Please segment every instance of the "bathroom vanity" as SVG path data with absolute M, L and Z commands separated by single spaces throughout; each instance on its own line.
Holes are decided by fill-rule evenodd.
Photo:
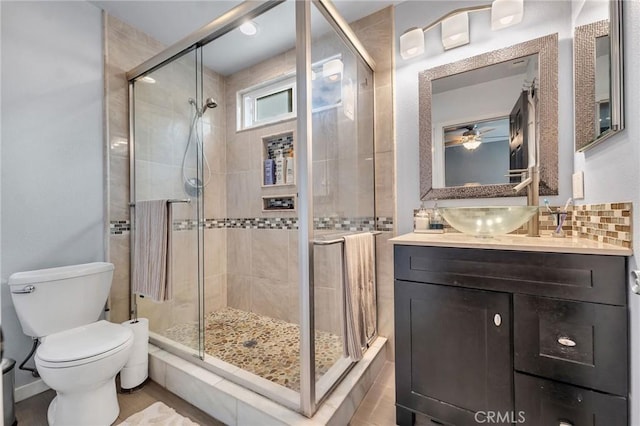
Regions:
M 398 425 L 412 425 L 418 412 L 435 424 L 463 426 L 480 424 L 575 425 L 627 425 L 629 359 L 626 259 L 631 253 L 630 249 L 578 239 L 529 238 L 522 236 L 502 236 L 484 240 L 461 234 L 408 234 L 394 238 L 395 278 L 396 400 Z

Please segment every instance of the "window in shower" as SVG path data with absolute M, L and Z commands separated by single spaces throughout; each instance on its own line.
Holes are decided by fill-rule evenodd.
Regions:
M 262 82 L 256 86 L 238 92 L 238 102 L 241 106 L 238 111 L 241 125 L 239 129 L 246 129 L 296 117 L 295 106 L 295 75 L 282 78 L 278 78 L 266 82 Z
M 241 130 L 290 119 L 296 117 L 296 95 L 295 72 L 291 71 L 283 77 L 279 77 L 239 91 L 237 95 L 237 101 L 240 106 L 238 110 L 238 130 Z M 344 65 L 341 54 L 337 54 L 312 63 L 312 106 L 313 112 L 319 112 L 327 109 L 341 106 L 343 94 L 343 75 Z

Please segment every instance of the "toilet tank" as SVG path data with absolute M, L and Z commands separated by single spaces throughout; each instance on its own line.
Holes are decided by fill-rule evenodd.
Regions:
M 110 291 L 114 267 L 112 263 L 96 262 L 91 263 L 16 273 L 11 275 L 8 282 L 13 302 L 24 333 L 29 336 L 39 338 L 58 332 L 94 322 L 98 320 L 103 310 Z

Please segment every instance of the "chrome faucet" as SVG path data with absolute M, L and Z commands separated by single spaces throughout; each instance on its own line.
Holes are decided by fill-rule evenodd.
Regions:
M 513 187 L 513 192 L 518 193 L 525 188 L 527 188 L 527 205 L 532 206 L 539 207 L 539 170 L 537 166 L 532 166 L 522 172 L 520 183 Z M 528 222 L 528 231 L 527 236 L 532 237 L 536 237 L 540 236 L 539 231 L 539 214 L 535 213 Z

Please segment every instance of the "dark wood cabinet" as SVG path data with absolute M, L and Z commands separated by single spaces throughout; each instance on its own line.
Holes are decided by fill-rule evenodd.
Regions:
M 566 426 L 627 426 L 628 419 L 626 398 L 594 391 L 519 373 L 515 373 L 515 411 L 521 420 L 520 424 L 535 426 L 551 425 Z
M 413 407 L 424 413 L 430 413 L 437 421 L 460 425 L 477 424 L 474 416 L 478 412 L 511 410 L 513 405 L 511 343 L 511 294 L 434 285 L 395 281 L 395 302 L 396 324 L 405 325 L 397 328 L 397 339 L 404 344 L 402 351 L 398 351 L 396 356 L 397 374 L 405 379 L 397 383 L 397 403 L 407 407 Z
M 396 384 L 397 423 L 401 425 L 413 424 L 415 413 L 423 415 L 433 424 L 462 426 L 479 424 L 582 425 L 627 425 L 628 365 L 628 317 L 626 299 L 626 261 L 625 257 L 395 245 L 395 296 Z

